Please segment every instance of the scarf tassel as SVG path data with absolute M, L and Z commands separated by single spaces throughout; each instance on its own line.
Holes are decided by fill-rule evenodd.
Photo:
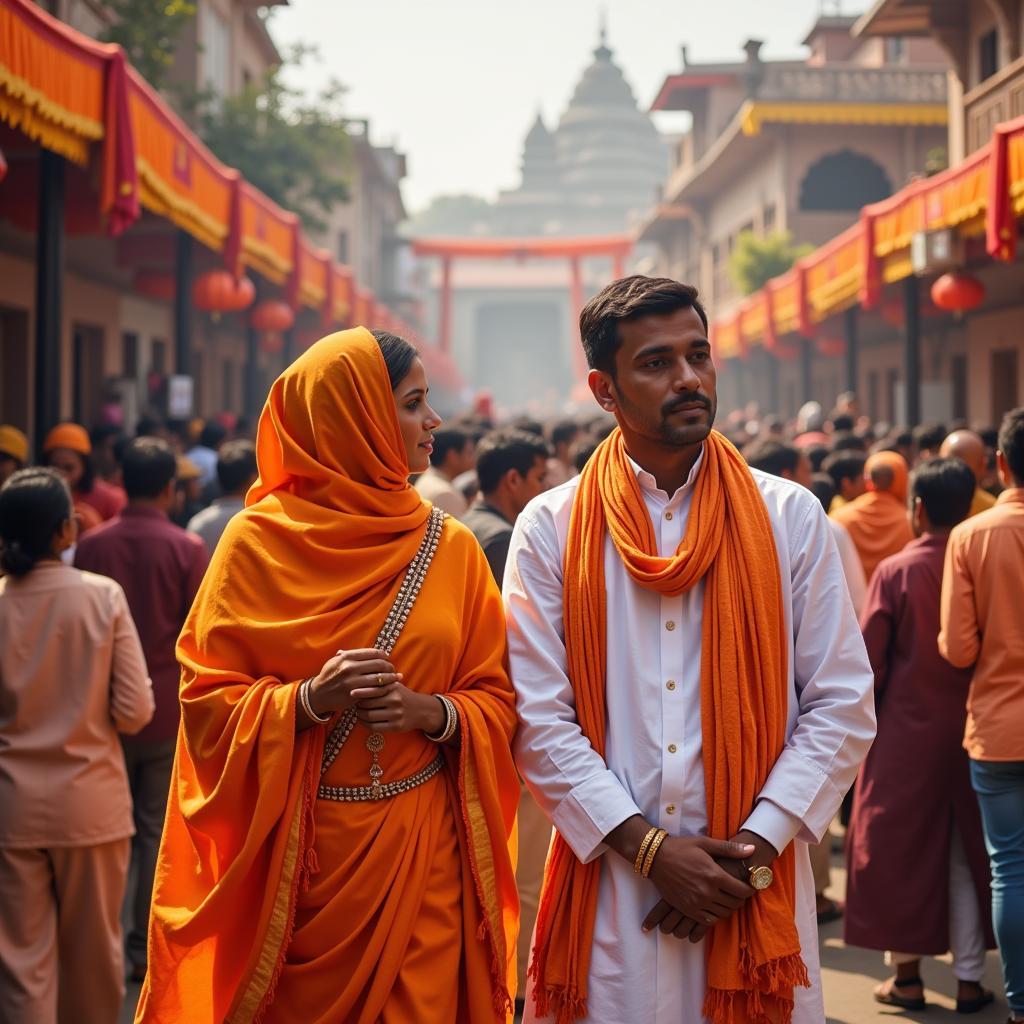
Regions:
M 745 947 L 740 954 L 739 969 L 747 984 L 743 990 L 728 990 L 709 987 L 701 1013 L 713 1024 L 790 1024 L 794 1007 L 792 989 L 796 987 L 810 987 L 810 981 L 805 964 L 798 953 L 773 959 L 758 965 Z

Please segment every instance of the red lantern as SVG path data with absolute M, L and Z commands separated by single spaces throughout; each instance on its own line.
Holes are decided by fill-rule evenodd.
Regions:
M 157 300 L 166 301 L 173 301 L 176 294 L 176 281 L 173 274 L 160 271 L 137 271 L 133 280 L 133 290 L 146 297 Z
M 933 284 L 931 290 L 932 300 L 936 306 L 943 310 L 961 313 L 974 309 L 982 303 L 985 297 L 985 288 L 981 281 L 971 275 L 959 272 L 952 272 L 941 275 Z
M 826 336 L 817 339 L 815 343 L 818 351 L 821 355 L 828 357 L 840 357 L 845 355 L 846 351 L 846 343 L 845 339 L 839 336 Z
M 226 270 L 212 270 L 197 277 L 193 283 L 192 296 L 194 305 L 202 311 L 218 315 L 222 313 L 236 311 L 237 293 L 235 277 Z
M 278 300 L 265 300 L 255 305 L 250 314 L 250 324 L 257 330 L 263 332 L 285 332 L 293 326 L 295 318 L 293 310 L 285 302 Z
M 248 276 L 243 276 L 235 282 L 235 288 L 236 292 L 233 310 L 240 312 L 248 308 L 254 300 L 256 295 L 256 290 L 253 282 Z
M 277 354 L 284 350 L 284 338 L 282 333 L 277 331 L 268 331 L 261 334 L 260 341 L 260 348 L 264 353 L 271 354 Z

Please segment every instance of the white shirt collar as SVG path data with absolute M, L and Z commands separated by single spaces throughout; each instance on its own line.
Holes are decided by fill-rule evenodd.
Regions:
M 704 452 L 704 445 L 702 444 L 700 452 L 692 467 L 684 484 L 669 498 L 666 492 L 659 488 L 655 477 L 636 462 L 627 453 L 627 458 L 636 476 L 641 489 L 645 493 L 659 497 L 666 501 L 674 501 L 694 485 L 702 465 Z

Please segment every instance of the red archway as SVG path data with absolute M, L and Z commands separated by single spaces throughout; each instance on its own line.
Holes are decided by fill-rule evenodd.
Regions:
M 455 259 L 518 259 L 567 259 L 571 268 L 571 303 L 576 316 L 583 307 L 582 259 L 590 257 L 610 257 L 613 262 L 613 277 L 624 277 L 626 261 L 633 249 L 634 239 L 628 235 L 603 236 L 516 238 L 418 238 L 413 243 L 413 252 L 418 256 L 439 258 L 441 262 L 441 282 L 439 340 L 442 351 L 450 354 L 451 338 L 451 270 Z M 581 377 L 585 377 L 586 371 L 582 350 L 577 346 L 575 360 Z

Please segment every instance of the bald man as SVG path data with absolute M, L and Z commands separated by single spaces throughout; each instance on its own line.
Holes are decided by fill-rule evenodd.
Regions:
M 908 469 L 906 461 L 897 452 L 883 451 L 870 456 L 865 464 L 864 475 L 867 491 L 851 502 L 831 514 L 831 518 L 846 528 L 852 538 L 863 566 L 865 578 L 870 581 L 875 568 L 885 558 L 897 553 L 914 538 L 907 509 Z
M 972 517 L 993 507 L 997 499 L 980 488 L 980 481 L 985 477 L 988 468 L 987 459 L 987 451 L 984 441 L 977 433 L 967 430 L 957 430 L 947 436 L 940 447 L 940 456 L 946 458 L 958 458 L 970 468 L 975 478 L 976 486 L 968 517 Z

